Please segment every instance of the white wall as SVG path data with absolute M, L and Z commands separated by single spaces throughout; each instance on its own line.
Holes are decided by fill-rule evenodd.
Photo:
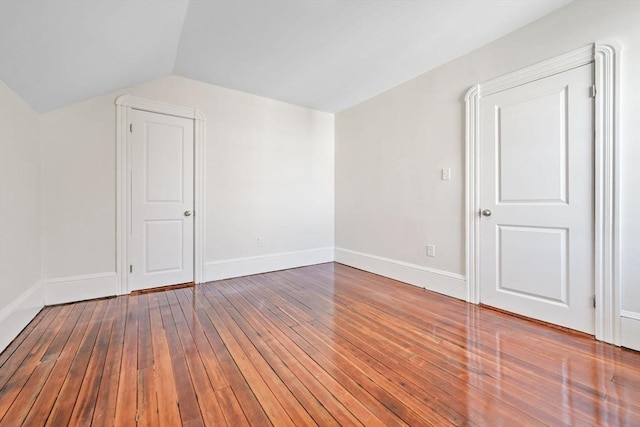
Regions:
M 111 290 L 115 276 L 115 98 L 123 93 L 201 109 L 207 117 L 206 163 L 207 173 L 206 263 L 209 279 L 301 263 L 329 260 L 334 242 L 334 116 L 179 77 L 167 77 L 48 113 L 39 117 L 7 87 L 0 83 L 0 319 L 35 293 L 39 277 L 50 295 L 60 294 L 55 286 L 72 285 L 86 293 L 75 293 L 75 298 L 97 296 L 93 286 Z M 460 297 L 464 291 L 464 94 L 470 86 L 598 40 L 615 39 L 623 46 L 621 130 L 622 235 L 621 250 L 622 307 L 631 317 L 640 312 L 640 168 L 640 105 L 640 2 L 580 1 L 467 55 L 431 71 L 336 116 L 335 243 L 339 259 Z M 452 168 L 452 181 L 440 181 L 441 167 Z M 425 257 L 425 244 L 436 244 L 436 258 Z M 638 324 L 631 319 L 630 335 Z
M 179 77 L 167 77 L 41 115 L 41 134 L 43 169 L 43 278 L 74 278 L 82 276 L 105 278 L 115 271 L 115 98 L 122 93 L 170 103 L 198 108 L 206 115 L 206 247 L 205 260 L 210 279 L 249 272 L 281 265 L 276 263 L 257 263 L 256 258 L 281 254 L 279 260 L 286 266 L 300 260 L 294 253 L 302 252 L 303 262 L 327 261 L 333 258 L 333 115 L 319 112 Z M 261 239 L 263 245 L 258 248 L 257 239 Z
M 40 276 L 40 157 L 38 138 L 38 114 L 0 80 L 0 352 L 8 343 L 28 322 L 43 305 L 43 300 L 36 290 Z
M 40 116 L 42 163 L 43 252 L 42 257 L 44 279 L 115 271 L 115 107 L 109 103 L 112 97 L 103 97 L 67 107 Z
M 578 1 L 494 42 L 336 115 L 336 258 L 384 270 L 396 261 L 415 271 L 431 272 L 439 270 L 464 275 L 464 93 L 473 85 L 597 41 L 616 39 L 623 47 L 621 118 L 621 216 L 622 308 L 632 313 L 640 313 L 640 179 L 640 108 L 640 2 Z M 417 284 L 460 297 L 460 280 L 432 285 L 437 276 L 427 274 L 416 278 Z M 440 181 L 440 168 L 452 168 L 452 181 Z M 424 246 L 429 243 L 436 245 L 436 258 L 426 257 Z M 366 254 L 385 259 L 382 263 Z

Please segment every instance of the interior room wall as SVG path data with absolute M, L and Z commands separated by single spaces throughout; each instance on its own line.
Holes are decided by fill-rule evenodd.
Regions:
M 2 82 L 0 82 L 0 252 L 0 308 L 3 308 L 40 279 L 40 156 L 38 138 L 38 115 L 30 106 Z
M 463 298 L 464 292 L 464 94 L 470 86 L 596 41 L 615 40 L 622 46 L 621 147 L 621 233 L 620 252 L 623 313 L 632 325 L 640 324 L 640 205 L 640 121 L 640 80 L 640 2 L 579 1 L 492 43 L 336 115 L 334 175 L 334 119 L 331 115 L 179 77 L 168 77 L 109 94 L 39 116 L 4 84 L 0 84 L 0 316 L 3 340 L 8 312 L 19 306 L 37 310 L 48 294 L 50 303 L 111 294 L 115 288 L 115 99 L 123 93 L 201 109 L 207 117 L 206 160 L 207 205 L 205 258 L 209 279 L 298 262 L 330 261 L 334 253 L 334 200 L 336 259 Z M 451 168 L 451 180 L 440 180 L 441 168 Z M 426 244 L 435 244 L 435 257 L 426 257 Z M 60 297 L 62 288 L 87 291 Z
M 333 256 L 333 115 L 179 77 L 171 76 L 113 93 L 41 115 L 43 206 L 43 278 L 62 284 L 84 278 L 109 285 L 108 280 L 115 280 L 116 125 L 114 101 L 121 93 L 199 109 L 206 115 L 206 176 L 205 260 L 208 280 L 252 271 L 250 264 L 257 268 L 268 268 L 273 262 L 256 265 L 256 259 L 284 259 L 284 266 L 297 262 L 330 261 Z
M 636 166 L 640 160 L 640 79 L 640 3 L 633 1 L 576 1 L 566 7 L 481 48 L 336 115 L 336 259 L 397 276 L 447 294 L 463 298 L 461 280 L 438 283 L 439 273 L 465 274 L 464 207 L 465 128 L 464 95 L 471 86 L 597 41 L 615 40 L 622 46 L 620 125 L 621 289 L 622 310 L 640 320 L 640 196 L 640 169 Z M 441 168 L 451 168 L 451 180 L 441 181 Z M 426 244 L 435 244 L 435 257 L 426 257 Z
M 37 290 L 40 274 L 40 197 L 41 193 L 40 176 L 40 159 L 38 121 L 38 115 L 30 106 L 0 80 L 0 351 L 4 348 L 13 337 L 43 305 L 43 301 Z

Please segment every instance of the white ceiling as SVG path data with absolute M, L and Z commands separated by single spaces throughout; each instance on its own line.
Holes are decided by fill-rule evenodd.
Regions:
M 567 4 L 571 0 L 359 0 L 0 0 L 0 78 L 38 111 L 44 112 L 152 79 L 174 74 L 328 112 L 340 111 L 498 38 Z

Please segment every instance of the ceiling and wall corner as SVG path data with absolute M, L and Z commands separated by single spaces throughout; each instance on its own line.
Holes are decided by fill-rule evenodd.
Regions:
M 3 0 L 0 4 L 0 78 L 40 113 L 76 103 L 126 87 L 170 75 L 174 67 L 178 44 L 188 6 L 188 0 L 156 1 L 120 1 L 116 0 L 98 1 L 71 1 L 65 0 L 43 1 L 25 1 Z
M 0 5 L 0 78 L 39 112 L 46 112 L 130 86 L 173 74 L 326 112 L 336 112 L 345 109 L 498 38 L 567 4 L 571 0 L 469 1 L 347 1 L 337 0 L 243 1 L 53 0 L 43 1 L 1 0 Z

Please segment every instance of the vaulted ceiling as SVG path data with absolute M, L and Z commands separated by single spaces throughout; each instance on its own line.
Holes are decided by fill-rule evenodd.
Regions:
M 567 4 L 571 0 L 376 0 L 68 0 L 0 0 L 0 78 L 38 111 L 44 112 L 153 79 L 174 74 L 327 112 L 340 111 L 498 38 Z

